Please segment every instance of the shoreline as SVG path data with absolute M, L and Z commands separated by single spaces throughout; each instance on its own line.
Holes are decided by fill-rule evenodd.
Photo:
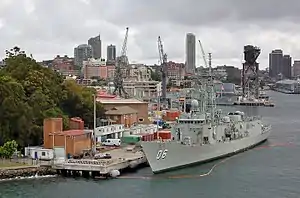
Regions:
M 52 176 L 56 175 L 56 171 L 54 170 L 50 167 L 32 166 L 23 166 L 18 167 L 10 167 L 0 168 L 0 181 L 7 180 L 25 178 L 37 177 L 42 176 Z

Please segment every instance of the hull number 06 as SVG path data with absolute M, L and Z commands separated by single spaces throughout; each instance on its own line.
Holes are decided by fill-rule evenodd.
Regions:
M 165 159 L 168 151 L 167 149 L 163 150 L 159 150 L 157 153 L 156 159 L 158 160 L 163 159 Z

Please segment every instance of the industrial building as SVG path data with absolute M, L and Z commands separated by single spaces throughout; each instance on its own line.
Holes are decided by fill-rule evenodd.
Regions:
M 54 149 L 54 153 L 59 154 L 61 156 L 73 155 L 72 156 L 81 154 L 83 150 L 87 150 L 91 149 L 92 143 L 92 130 L 84 130 L 83 125 L 84 125 L 83 121 L 77 118 L 75 119 L 70 119 L 70 126 L 71 130 L 63 131 L 63 122 L 62 118 L 49 118 L 44 120 L 43 131 L 44 144 L 44 148 L 49 149 Z
M 127 106 L 137 111 L 137 120 L 138 124 L 149 124 L 148 113 L 148 104 L 147 102 L 143 102 L 136 99 L 130 99 L 112 98 L 111 99 L 105 98 L 97 98 L 97 102 L 100 102 L 103 106 L 106 111 L 112 110 L 114 108 L 118 108 L 123 106 Z
M 126 126 L 124 127 L 129 127 L 138 123 L 138 111 L 128 106 L 118 106 L 110 109 L 105 112 L 106 117 L 116 124 L 121 124 Z

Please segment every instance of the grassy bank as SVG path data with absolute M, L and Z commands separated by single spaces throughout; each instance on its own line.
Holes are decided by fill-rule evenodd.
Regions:
M 18 162 L 7 160 L 0 160 L 0 169 L 15 168 L 20 167 L 24 167 L 29 166 L 29 164 L 24 162 Z

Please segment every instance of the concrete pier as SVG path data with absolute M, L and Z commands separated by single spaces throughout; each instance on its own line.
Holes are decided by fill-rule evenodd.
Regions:
M 147 161 L 142 151 L 128 151 L 125 149 L 116 149 L 103 153 L 109 153 L 112 158 L 110 159 L 69 159 L 63 162 L 54 164 L 52 168 L 57 170 L 58 174 L 66 176 L 78 176 L 80 175 L 84 177 L 99 177 L 101 176 L 108 177 L 112 176 L 113 171 L 121 171 L 125 169 L 134 169 L 140 165 L 146 163 Z

